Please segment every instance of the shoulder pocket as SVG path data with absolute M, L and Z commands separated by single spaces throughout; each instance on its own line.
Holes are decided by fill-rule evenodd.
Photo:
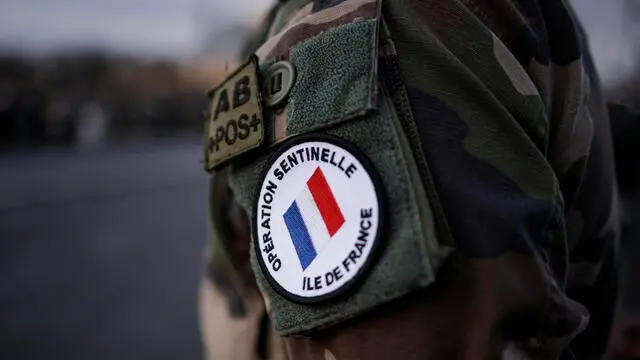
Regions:
M 290 91 L 288 104 L 283 114 L 275 119 L 274 141 L 278 142 L 287 137 L 320 129 L 326 126 L 361 115 L 374 108 L 376 100 L 377 51 L 380 0 L 352 0 L 340 2 L 336 5 L 305 16 L 297 22 L 290 24 L 260 47 L 256 53 L 260 59 L 264 73 L 271 62 L 283 60 L 292 62 L 296 73 L 295 82 Z M 314 8 L 310 4 L 299 11 L 310 11 Z
M 295 85 L 292 89 L 287 116 L 287 131 L 289 135 L 312 131 L 358 116 L 364 115 L 375 107 L 377 90 L 377 19 L 362 19 L 358 18 L 354 22 L 330 29 L 320 35 L 300 44 L 292 49 L 290 58 L 297 70 L 298 75 Z
M 332 7 L 309 14 L 294 24 L 290 24 L 264 44 L 257 52 L 264 72 L 275 61 L 287 60 L 295 67 L 296 75 L 285 108 L 268 110 L 267 122 L 271 124 L 272 144 L 260 157 L 232 165 L 230 182 L 239 201 L 253 217 L 257 214 L 256 197 L 262 190 L 262 172 L 271 165 L 273 154 L 281 150 L 283 140 L 305 134 L 320 134 L 333 136 L 354 145 L 366 156 L 381 179 L 385 200 L 384 225 L 378 257 L 359 282 L 339 296 L 311 304 L 289 299 L 267 278 L 258 260 L 262 247 L 255 235 L 253 241 L 259 243 L 252 249 L 251 260 L 259 286 L 270 304 L 273 322 L 280 335 L 299 334 L 328 327 L 354 317 L 421 287 L 429 286 L 435 279 L 435 272 L 448 250 L 438 246 L 433 217 L 417 168 L 416 161 L 389 94 L 378 76 L 380 9 L 380 0 L 345 0 Z M 282 210 L 272 217 L 282 216 Z M 293 199 L 296 194 L 286 194 Z

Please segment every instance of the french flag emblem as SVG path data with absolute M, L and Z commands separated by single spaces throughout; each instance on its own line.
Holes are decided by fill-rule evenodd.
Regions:
M 308 180 L 306 186 L 283 215 L 285 223 L 290 235 L 303 270 L 307 268 L 344 224 L 345 219 L 321 168 L 317 167 L 313 174 Z

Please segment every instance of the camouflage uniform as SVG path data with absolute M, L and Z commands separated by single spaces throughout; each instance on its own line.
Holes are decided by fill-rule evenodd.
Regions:
M 265 109 L 266 124 L 273 129 L 265 145 L 250 158 L 232 159 L 231 165 L 213 173 L 213 183 L 229 183 L 238 203 L 249 214 L 253 213 L 259 173 L 284 139 L 307 133 L 333 134 L 359 146 L 379 170 L 388 194 L 388 225 L 382 254 L 360 286 L 350 290 L 348 295 L 315 305 L 296 304 L 279 295 L 266 280 L 251 249 L 248 217 L 222 236 L 226 192 L 212 192 L 214 248 L 210 272 L 214 291 L 225 296 L 229 317 L 248 322 L 245 332 L 253 357 L 274 350 L 280 358 L 283 345 L 289 359 L 572 359 L 595 359 L 605 352 L 617 295 L 616 243 L 618 235 L 617 202 L 609 125 L 586 42 L 567 4 L 560 0 L 290 0 L 279 3 L 269 17 L 256 54 L 263 70 L 275 60 L 291 61 L 299 73 L 285 109 Z M 249 271 L 247 257 L 250 251 L 259 291 L 265 301 L 271 324 L 260 319 L 263 310 Z M 255 335 L 261 326 L 264 335 L 272 326 L 280 337 Z M 251 358 L 229 352 L 213 358 Z

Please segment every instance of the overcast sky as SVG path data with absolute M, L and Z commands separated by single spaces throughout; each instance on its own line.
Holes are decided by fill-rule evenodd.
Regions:
M 637 61 L 638 49 L 640 45 L 640 27 L 637 23 L 638 19 L 632 20 L 625 15 L 630 13 L 629 8 L 624 6 L 626 0 L 573 0 L 574 6 L 583 24 L 587 30 L 593 54 L 604 82 L 609 84 L 614 83 L 622 78 L 634 69 Z M 630 0 L 636 2 L 636 12 L 640 10 L 640 0 Z
M 101 46 L 142 55 L 180 57 L 188 56 L 198 53 L 203 45 L 206 29 L 223 29 L 233 22 L 248 22 L 259 18 L 272 0 L 0 0 L 0 46 L 9 46 L 30 52 L 46 52 L 55 49 L 77 46 Z
M 94 45 L 142 55 L 178 57 L 187 57 L 196 55 L 202 50 L 207 26 L 211 30 L 228 28 L 233 22 L 249 23 L 256 20 L 274 0 L 0 0 L 0 47 L 9 46 L 31 52 L 43 52 L 74 46 Z M 623 20 L 623 0 L 573 0 L 575 5 L 589 32 L 596 60 L 605 80 L 611 80 L 624 75 L 633 66 L 631 42 L 633 37 Z M 635 34 L 640 33 L 640 29 L 636 28 Z

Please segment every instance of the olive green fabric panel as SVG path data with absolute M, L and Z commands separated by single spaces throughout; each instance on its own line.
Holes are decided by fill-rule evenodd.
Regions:
M 363 114 L 373 106 L 377 57 L 377 20 L 357 20 L 353 23 L 330 29 L 321 35 L 312 38 L 291 49 L 291 60 L 298 69 L 298 77 L 290 97 L 287 132 L 293 134 L 318 128 L 333 122 Z
M 260 287 L 270 301 L 272 320 L 277 331 L 282 335 L 298 334 L 327 327 L 354 317 L 435 281 L 435 269 L 446 258 L 447 250 L 438 246 L 433 220 L 416 167 L 415 160 L 408 146 L 389 98 L 378 88 L 376 58 L 377 22 L 362 20 L 336 27 L 302 43 L 292 49 L 291 61 L 299 74 L 309 74 L 298 78 L 292 89 L 287 131 L 290 136 L 306 133 L 326 134 L 336 136 L 353 144 L 365 153 L 381 177 L 386 196 L 385 223 L 379 258 L 359 286 L 354 287 L 342 296 L 319 304 L 305 305 L 294 303 L 278 295 L 266 281 L 252 248 L 251 260 Z M 275 149 L 270 149 L 268 153 L 260 156 L 249 163 L 234 163 L 230 170 L 230 183 L 241 205 L 252 215 L 261 172 Z M 324 53 L 313 49 L 328 43 L 332 41 L 332 49 Z M 325 104 L 342 98 L 338 104 Z

